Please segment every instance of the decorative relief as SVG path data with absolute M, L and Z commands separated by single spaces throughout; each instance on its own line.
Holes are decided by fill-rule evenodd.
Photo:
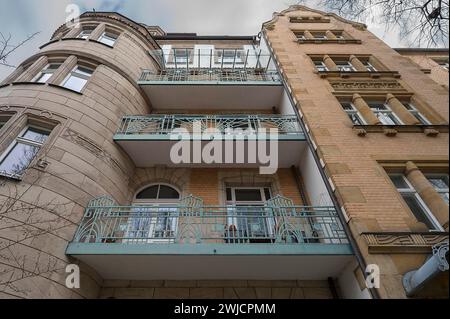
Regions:
M 116 159 L 113 158 L 109 153 L 104 150 L 93 141 L 90 139 L 71 129 L 66 129 L 62 136 L 67 140 L 72 142 L 84 148 L 92 154 L 98 158 L 102 160 L 114 169 L 119 169 L 124 176 L 125 176 L 129 176 Z M 125 180 L 128 180 L 128 177 L 126 177 Z
M 10 110 L 10 106 L 0 106 L 0 112 L 6 112 Z
M 364 233 L 362 234 L 368 244 L 370 253 L 406 253 L 410 252 L 423 253 L 430 253 L 432 249 L 432 246 L 442 243 L 448 240 L 449 234 L 444 232 L 434 233 L 381 233 Z
M 397 91 L 401 90 L 402 91 L 407 91 L 399 82 L 395 81 L 329 81 L 334 90 L 341 91 L 351 91 L 358 90 L 356 91 L 367 90 L 384 90 L 390 91 L 394 90 Z

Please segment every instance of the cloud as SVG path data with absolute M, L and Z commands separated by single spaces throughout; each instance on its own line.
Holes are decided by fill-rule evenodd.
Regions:
M 39 46 L 47 42 L 55 30 L 65 22 L 66 14 L 65 9 L 68 4 L 73 3 L 79 5 L 82 12 L 94 9 L 100 11 L 117 11 L 136 21 L 151 25 L 158 25 L 168 32 L 194 32 L 204 35 L 208 34 L 231 35 L 256 35 L 260 30 L 262 23 L 270 19 L 275 11 L 279 12 L 297 1 L 291 0 L 229 0 L 225 1 L 201 0 L 74 0 L 18 0 L 12 1 L 0 0 L 2 2 L 0 13 L 0 30 L 5 33 L 11 33 L 16 43 L 37 31 L 42 32 L 25 46 L 16 51 L 9 61 L 12 64 L 18 64 L 37 51 Z M 396 32 L 385 32 L 383 27 L 374 22 L 369 24 L 369 29 L 392 46 L 399 46 L 400 42 Z M 12 69 L 0 66 L 0 80 L 8 75 Z M 308 4 L 312 6 L 317 5 L 317 0 L 308 0 Z

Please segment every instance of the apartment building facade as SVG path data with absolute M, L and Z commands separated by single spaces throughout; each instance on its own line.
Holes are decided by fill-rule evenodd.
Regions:
M 87 12 L 81 15 L 79 24 L 61 26 L 38 52 L 25 61 L 0 84 L 0 150 L 1 298 L 406 298 L 402 280 L 406 273 L 420 268 L 436 247 L 448 240 L 448 111 L 445 107 L 449 93 L 428 75 L 370 34 L 363 26 L 295 5 L 264 25 L 260 36 L 201 36 L 183 33 L 165 33 L 161 28 L 138 23 L 117 13 Z M 440 273 L 419 292 L 426 297 L 448 296 L 447 271 Z M 367 289 L 363 273 L 369 264 L 378 264 L 381 274 L 380 289 Z M 81 270 L 80 287 L 69 287 L 66 280 L 72 264 Z M 265 155 L 273 150 L 277 156 L 276 171 L 260 171 L 269 164 Z M 189 154 L 181 159 L 180 151 Z

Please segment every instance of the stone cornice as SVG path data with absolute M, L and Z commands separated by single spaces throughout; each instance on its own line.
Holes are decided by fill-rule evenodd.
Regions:
M 121 24 L 123 24 L 134 30 L 139 34 L 145 38 L 151 45 L 153 49 L 158 49 L 159 47 L 158 43 L 154 39 L 147 28 L 144 26 L 116 12 L 89 12 L 82 13 L 79 20 L 90 19 L 99 19 L 112 20 Z M 60 32 L 66 28 L 66 24 L 62 24 L 53 34 L 51 40 Z
M 367 26 L 364 24 L 348 20 L 337 15 L 333 13 L 329 13 L 322 11 L 310 8 L 306 6 L 300 5 L 291 5 L 289 8 L 284 10 L 279 13 L 275 12 L 272 19 L 268 21 L 263 23 L 262 28 L 263 29 L 271 30 L 277 21 L 279 17 L 284 15 L 290 12 L 299 11 L 307 11 L 315 13 L 320 14 L 327 17 L 332 17 L 340 21 L 351 25 L 355 28 L 359 30 L 366 30 Z
M 449 239 L 449 232 L 429 232 L 425 233 L 405 232 L 371 232 L 369 233 L 362 233 L 362 235 L 368 245 L 369 253 L 376 254 L 390 254 L 413 253 L 417 253 L 430 254 L 434 245 L 441 243 Z

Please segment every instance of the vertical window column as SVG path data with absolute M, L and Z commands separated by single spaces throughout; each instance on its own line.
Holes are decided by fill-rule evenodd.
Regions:
M 368 125 L 376 125 L 381 124 L 380 120 L 378 118 L 372 111 L 368 105 L 362 97 L 358 94 L 354 94 L 353 97 L 353 104 L 366 121 Z
M 307 39 L 314 39 L 314 36 L 307 30 L 306 29 L 303 33 L 304 37 Z
M 70 30 L 64 37 L 67 38 L 73 38 L 77 37 L 82 30 L 81 26 L 79 24 L 78 27 L 75 27 Z
M 329 71 L 338 71 L 337 65 L 335 63 L 328 55 L 325 55 L 323 59 L 323 63 L 324 62 L 326 66 Z
M 64 62 L 58 69 L 57 71 L 53 73 L 52 77 L 47 81 L 47 83 L 59 85 L 65 78 L 70 71 L 77 65 L 77 57 L 75 56 L 69 56 Z
M 325 34 L 327 38 L 328 39 L 332 40 L 336 40 L 337 38 L 334 33 L 328 30 L 325 33 Z
M 387 96 L 386 102 L 391 108 L 395 114 L 399 116 L 402 121 L 405 125 L 414 125 L 421 124 L 419 120 L 411 114 L 399 100 L 393 95 L 389 93 Z
M 46 56 L 42 56 L 37 60 L 24 72 L 14 81 L 18 82 L 29 82 L 48 64 L 48 60 Z
M 105 31 L 106 29 L 106 25 L 105 23 L 101 23 L 93 30 L 89 38 L 90 39 L 94 40 L 98 40 Z
M 410 161 L 406 163 L 406 167 L 405 174 L 408 180 L 412 185 L 422 199 L 432 212 L 435 217 L 444 228 L 448 230 L 449 216 L 449 207 L 440 194 L 436 191 L 434 187 L 430 182 L 413 162 Z
M 350 62 L 354 67 L 357 71 L 363 72 L 367 72 L 368 71 L 367 67 L 356 57 L 357 56 L 351 55 L 349 59 Z

